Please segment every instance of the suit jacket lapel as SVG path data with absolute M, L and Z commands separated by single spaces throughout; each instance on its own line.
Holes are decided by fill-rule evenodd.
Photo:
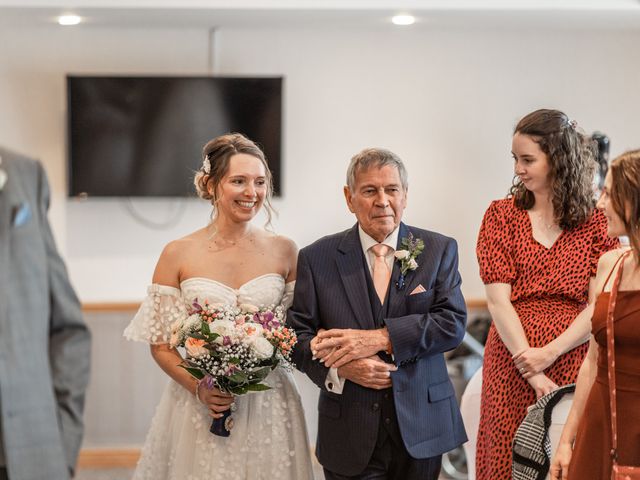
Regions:
M 337 249 L 342 255 L 338 256 L 336 261 L 338 270 L 348 299 L 356 319 L 356 323 L 363 329 L 369 329 L 374 326 L 374 322 L 363 265 L 362 249 L 359 237 L 358 228 L 357 223 L 352 229 L 348 231 Z

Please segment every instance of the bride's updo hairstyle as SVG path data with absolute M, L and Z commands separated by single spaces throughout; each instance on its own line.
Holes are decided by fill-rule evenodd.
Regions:
M 228 172 L 231 158 L 237 154 L 247 154 L 259 159 L 264 166 L 267 189 L 263 205 L 267 215 L 267 225 L 269 225 L 275 212 L 271 204 L 271 200 L 273 193 L 273 186 L 272 175 L 263 152 L 255 143 L 240 133 L 229 133 L 210 140 L 203 148 L 203 162 L 200 170 L 196 172 L 194 179 L 195 188 L 199 197 L 210 201 L 213 207 L 212 220 L 217 216 L 218 188 L 223 178 Z

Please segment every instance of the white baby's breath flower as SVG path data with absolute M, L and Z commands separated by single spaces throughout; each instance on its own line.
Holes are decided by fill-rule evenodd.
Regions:
M 200 326 L 201 322 L 200 316 L 197 314 L 192 314 L 185 320 L 183 329 L 191 330 L 196 328 L 196 327 Z

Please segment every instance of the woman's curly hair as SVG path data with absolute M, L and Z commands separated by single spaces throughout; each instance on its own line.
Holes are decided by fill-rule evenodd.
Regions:
M 569 119 L 567 115 L 558 110 L 540 109 L 527 115 L 519 121 L 513 132 L 529 136 L 537 143 L 548 158 L 550 168 L 549 177 L 551 188 L 551 200 L 553 205 L 555 220 L 563 230 L 569 230 L 589 220 L 595 205 L 593 179 L 596 166 L 596 152 L 594 142 L 578 130 L 576 122 Z M 513 184 L 508 194 L 513 197 L 516 207 L 527 210 L 532 208 L 535 202 L 534 194 L 525 188 L 517 176 L 514 176 Z

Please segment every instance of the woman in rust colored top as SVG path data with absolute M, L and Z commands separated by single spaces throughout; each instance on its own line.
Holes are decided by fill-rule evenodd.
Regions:
M 495 201 L 488 208 L 479 233 L 477 252 L 481 277 L 485 285 L 489 310 L 493 320 L 485 350 L 476 465 L 477 480 L 505 480 L 511 477 L 511 446 L 515 431 L 526 415 L 527 408 L 539 398 L 560 386 L 574 382 L 587 350 L 586 342 L 590 329 L 589 315 L 582 313 L 590 297 L 598 260 L 602 253 L 616 247 L 617 241 L 607 238 L 605 216 L 594 208 L 592 181 L 595 164 L 592 145 L 565 114 L 556 110 L 538 110 L 524 117 L 516 127 L 512 142 L 515 175 L 514 184 L 507 199 Z
M 592 335 L 588 354 L 579 372 L 574 401 L 551 466 L 551 479 L 607 480 L 611 479 L 612 461 L 610 453 L 612 448 L 609 392 L 606 323 L 610 291 L 618 269 L 623 267 L 614 314 L 615 363 L 618 460 L 619 465 L 640 466 L 640 355 L 640 243 L 640 149 L 624 154 L 614 160 L 605 181 L 605 187 L 598 203 L 608 221 L 608 234 L 612 237 L 628 235 L 631 243 L 631 252 L 621 259 L 621 249 L 603 255 L 598 266 L 596 285 L 600 293 L 593 307 Z

